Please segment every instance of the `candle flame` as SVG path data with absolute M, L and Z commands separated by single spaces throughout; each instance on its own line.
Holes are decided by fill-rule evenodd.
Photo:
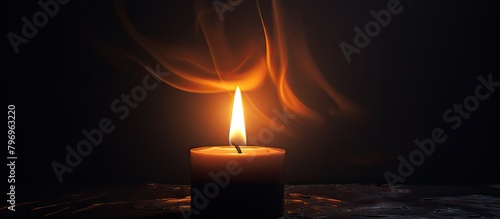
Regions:
M 233 145 L 232 142 L 238 145 L 238 146 L 242 146 L 246 145 L 246 134 L 244 116 L 241 93 L 239 86 L 237 86 L 234 97 L 232 116 L 230 127 L 229 136 L 229 145 Z

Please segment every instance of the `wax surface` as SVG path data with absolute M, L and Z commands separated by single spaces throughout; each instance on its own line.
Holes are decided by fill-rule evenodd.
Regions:
M 207 146 L 201 147 L 191 149 L 191 154 L 205 155 L 216 156 L 257 156 L 255 155 L 264 156 L 276 156 L 276 155 L 280 156 L 285 154 L 285 150 L 278 148 L 273 147 L 251 146 L 241 146 L 242 152 L 243 153 L 239 154 L 234 146 Z

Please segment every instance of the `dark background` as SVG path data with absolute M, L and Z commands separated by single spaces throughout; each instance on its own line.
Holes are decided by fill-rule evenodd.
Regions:
M 325 123 L 320 125 L 293 123 L 285 128 L 290 132 L 277 133 L 271 145 L 287 149 L 286 183 L 385 183 L 384 171 L 397 172 L 399 154 L 406 158 L 415 147 L 413 139 L 429 138 L 434 128 L 441 127 L 447 131 L 448 141 L 436 146 L 436 151 L 407 179 L 406 184 L 478 184 L 499 183 L 499 91 L 494 92 L 455 132 L 442 119 L 443 113 L 455 103 L 461 103 L 466 96 L 473 94 L 479 75 L 493 74 L 493 80 L 498 82 L 498 14 L 492 1 L 446 1 L 402 0 L 403 12 L 393 16 L 391 22 L 359 55 L 355 54 L 350 65 L 346 62 L 338 45 L 343 41 L 352 44 L 355 26 L 363 27 L 366 22 L 373 20 L 369 12 L 386 8 L 387 1 L 287 1 L 290 6 L 304 17 L 304 26 L 312 53 L 319 67 L 334 88 L 360 106 L 365 115 L 355 126 L 347 119 L 329 117 L 325 109 Z M 15 55 L 6 35 L 10 32 L 20 34 L 22 16 L 30 17 L 41 8 L 34 1 L 5 1 L 3 5 L 3 64 L 2 81 L 4 112 L 9 104 L 16 104 L 16 138 L 17 154 L 16 179 L 18 184 L 54 184 L 58 182 L 50 164 L 54 161 L 64 162 L 66 144 L 73 147 L 84 138 L 80 131 L 97 128 L 101 118 L 112 118 L 115 128 L 72 173 L 65 174 L 63 183 L 189 183 L 189 148 L 197 146 L 227 144 L 227 132 L 215 134 L 211 131 L 215 125 L 221 130 L 228 130 L 231 98 L 226 94 L 196 94 L 184 92 L 164 84 L 149 92 L 147 98 L 122 121 L 110 109 L 110 104 L 123 93 L 129 93 L 147 73 L 141 66 L 124 60 L 121 68 L 111 64 L 103 49 L 108 47 L 123 48 L 137 56 L 142 56 L 141 50 L 126 34 L 118 20 L 113 1 L 73 1 L 59 7 L 59 12 L 26 44 L 20 45 L 20 53 Z M 150 32 L 156 29 L 165 36 L 179 37 L 175 29 L 195 24 L 191 1 L 169 1 L 127 2 L 127 11 L 148 21 L 151 26 L 141 26 Z M 228 19 L 256 2 L 246 0 L 234 11 L 224 15 Z M 220 109 L 220 114 L 207 115 L 206 108 Z M 157 62 L 150 60 L 146 64 L 154 67 Z

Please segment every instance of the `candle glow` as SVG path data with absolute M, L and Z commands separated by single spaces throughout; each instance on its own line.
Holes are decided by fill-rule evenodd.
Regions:
M 285 150 L 279 148 L 260 146 L 246 146 L 246 133 L 242 100 L 240 88 L 238 86 L 235 91 L 229 135 L 229 144 L 237 147 L 227 146 L 207 146 L 190 149 L 191 165 L 191 208 L 196 219 L 207 219 L 251 218 L 274 219 L 283 215 L 284 207 L 284 174 Z
M 246 144 L 246 134 L 243 107 L 241 93 L 239 86 L 237 86 L 234 97 L 232 116 L 230 127 L 229 136 L 229 145 L 233 145 L 232 142 L 240 146 L 245 146 Z

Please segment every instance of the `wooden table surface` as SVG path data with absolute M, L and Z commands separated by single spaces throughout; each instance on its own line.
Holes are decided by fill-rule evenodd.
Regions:
M 448 186 L 433 185 L 429 186 L 402 185 L 393 187 L 386 186 L 359 184 L 333 184 L 329 185 L 286 185 L 285 190 L 285 218 L 293 219 L 304 218 L 393 218 L 500 218 L 500 185 Z M 189 193 L 189 185 L 177 185 L 153 184 L 136 185 L 85 185 L 18 186 L 17 191 L 24 191 L 17 195 L 15 212 L 8 210 L 5 201 L 0 210 L 0 218 L 133 218 L 161 218 L 166 219 L 183 218 L 179 209 L 188 209 L 190 200 Z

